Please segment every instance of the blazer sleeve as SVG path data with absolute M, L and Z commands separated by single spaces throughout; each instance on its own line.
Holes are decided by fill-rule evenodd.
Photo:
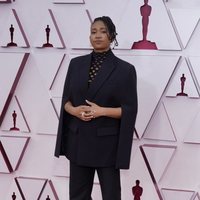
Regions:
M 62 97 L 60 113 L 58 128 L 57 135 L 55 151 L 54 155 L 57 157 L 59 157 L 59 155 L 64 155 L 64 153 L 62 149 L 62 138 L 64 129 L 64 125 L 65 125 L 69 118 L 69 114 L 64 110 L 64 106 L 67 101 L 69 100 L 70 96 L 70 83 L 71 75 L 72 61 L 70 61 L 70 62 L 67 73 L 64 85 Z
M 130 161 L 131 151 L 132 147 L 133 135 L 135 124 L 138 106 L 137 97 L 137 79 L 136 72 L 134 66 L 131 65 L 127 80 L 125 84 L 123 84 L 124 88 L 123 89 L 120 93 L 122 113 L 120 125 L 120 129 L 118 147 L 117 151 L 116 168 L 124 169 L 128 169 L 130 165 Z

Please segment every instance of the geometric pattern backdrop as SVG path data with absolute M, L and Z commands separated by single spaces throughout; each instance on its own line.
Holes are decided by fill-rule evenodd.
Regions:
M 148 3 L 152 9 L 149 18 L 147 37 L 149 43 L 156 45 L 156 49 L 140 47 L 132 49 L 133 44 L 142 40 L 142 17 L 140 13 L 140 7 L 144 4 L 144 0 L 44 0 L 40 1 L 30 0 L 0 0 L 0 199 L 8 200 L 12 198 L 33 200 L 40 199 L 68 200 L 69 169 L 68 162 L 65 157 L 55 158 L 54 152 L 63 84 L 70 59 L 91 52 L 91 47 L 89 41 L 90 24 L 93 19 L 98 16 L 108 15 L 113 19 L 118 33 L 117 37 L 119 44 L 113 51 L 117 56 L 133 64 L 136 68 L 138 79 L 138 93 L 139 107 L 133 142 L 130 170 L 121 170 L 122 194 L 122 199 L 126 200 L 133 199 L 132 188 L 136 184 L 136 180 L 140 180 L 140 185 L 143 189 L 142 200 L 200 200 L 200 123 L 200 23 L 200 2 L 195 0 L 149 0 Z M 92 195 L 94 200 L 102 200 L 98 178 L 96 175 Z M 50 27 L 49 40 L 45 35 Z M 44 47 L 45 43 L 52 44 L 52 47 Z M 15 43 L 15 46 L 6 46 L 11 42 Z M 14 26 L 13 38 L 10 30 Z

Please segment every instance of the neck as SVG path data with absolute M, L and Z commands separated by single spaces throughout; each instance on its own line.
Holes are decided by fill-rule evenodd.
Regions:
M 101 53 L 106 52 L 110 50 L 110 46 L 108 49 L 101 50 L 95 49 L 94 50 L 95 53 Z

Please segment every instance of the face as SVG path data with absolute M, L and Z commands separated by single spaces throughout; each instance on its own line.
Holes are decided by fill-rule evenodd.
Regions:
M 95 52 L 103 52 L 109 50 L 111 42 L 109 35 L 109 33 L 106 26 L 105 25 L 102 21 L 96 21 L 96 22 L 92 24 L 91 28 L 90 39 L 91 44 L 93 47 Z

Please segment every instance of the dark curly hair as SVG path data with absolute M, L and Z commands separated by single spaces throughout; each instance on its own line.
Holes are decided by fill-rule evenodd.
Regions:
M 110 38 L 111 38 L 111 42 L 114 42 L 114 47 L 119 45 L 118 44 L 116 37 L 117 36 L 116 29 L 116 28 L 110 17 L 106 16 L 101 16 L 103 17 L 99 17 L 95 18 L 92 24 L 96 22 L 97 21 L 102 21 L 104 23 L 108 30 Z

